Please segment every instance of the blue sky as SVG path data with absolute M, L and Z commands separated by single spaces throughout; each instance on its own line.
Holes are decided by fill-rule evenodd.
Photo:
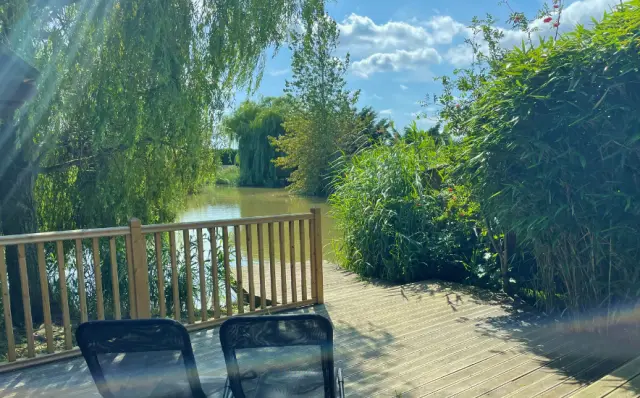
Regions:
M 427 96 L 439 92 L 439 83 L 433 81 L 435 76 L 451 74 L 455 67 L 464 67 L 469 61 L 469 52 L 462 42 L 470 34 L 467 27 L 474 16 L 483 16 L 489 12 L 503 22 L 508 18 L 508 7 L 498 5 L 498 0 L 336 0 L 328 2 L 327 11 L 338 22 L 341 32 L 339 55 L 349 52 L 351 56 L 351 65 L 347 78 L 349 89 L 361 89 L 360 106 L 371 106 L 383 116 L 393 119 L 399 129 L 414 120 L 417 113 L 434 114 L 434 109 L 422 107 L 419 103 Z M 577 23 L 590 24 L 592 17 L 598 18 L 620 0 L 565 0 L 561 29 L 567 31 Z M 286 79 L 290 79 L 290 51 L 284 47 L 276 56 L 268 58 L 262 82 L 258 91 L 253 97 L 281 95 Z M 511 8 L 533 16 L 543 3 L 543 0 L 509 0 Z M 507 47 L 519 44 L 523 38 L 521 32 L 509 31 L 506 25 L 501 24 L 506 29 L 503 46 Z M 435 123 L 435 118 L 431 116 L 418 121 L 420 127 L 427 127 Z M 539 21 L 541 36 L 549 33 L 549 25 Z M 236 104 L 247 96 L 243 92 L 236 95 Z

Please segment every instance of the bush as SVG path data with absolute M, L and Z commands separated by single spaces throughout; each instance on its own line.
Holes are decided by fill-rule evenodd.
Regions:
M 433 160 L 435 146 L 432 138 L 427 137 L 422 142 L 412 145 L 401 142 L 389 147 L 385 146 L 371 148 L 354 157 L 345 171 L 335 182 L 335 193 L 330 196 L 335 221 L 343 236 L 334 247 L 340 263 L 346 268 L 366 277 L 376 277 L 395 282 L 406 282 L 431 278 L 437 278 L 459 282 L 479 279 L 477 275 L 489 268 L 484 250 L 474 229 L 473 206 L 457 194 L 462 188 L 444 187 L 439 191 L 429 185 L 434 173 L 429 167 L 427 159 Z
M 485 87 L 484 94 L 471 106 L 465 142 L 467 151 L 466 174 L 489 218 L 497 220 L 506 230 L 515 232 L 519 240 L 535 257 L 537 269 L 531 286 L 548 309 L 567 308 L 578 311 L 611 306 L 616 303 L 636 302 L 640 296 L 640 268 L 636 265 L 640 254 L 640 114 L 640 1 L 632 0 L 591 29 L 581 27 L 556 41 L 544 41 L 536 49 L 511 51 L 495 72 L 495 79 Z

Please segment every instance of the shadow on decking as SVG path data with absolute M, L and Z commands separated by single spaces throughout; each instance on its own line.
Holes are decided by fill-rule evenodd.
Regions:
M 538 361 L 546 367 L 553 369 L 567 378 L 566 383 L 585 385 L 593 383 L 640 354 L 640 341 L 633 336 L 638 336 L 637 330 L 631 330 L 622 325 L 599 331 L 585 327 L 584 323 L 554 318 L 543 314 L 530 307 L 512 306 L 508 309 L 509 314 L 487 318 L 485 327 L 480 327 L 482 334 L 508 340 L 521 342 L 526 352 L 540 357 Z M 627 383 L 626 388 L 640 394 L 640 379 Z

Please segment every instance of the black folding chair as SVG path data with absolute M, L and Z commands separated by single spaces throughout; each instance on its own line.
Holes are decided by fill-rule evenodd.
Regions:
M 180 323 L 166 319 L 147 319 L 143 320 L 94 321 L 81 324 L 76 331 L 76 339 L 100 394 L 106 398 L 130 398 L 183 397 L 203 398 L 207 396 L 203 390 L 199 377 L 188 332 Z M 221 395 L 224 388 L 218 385 Z
M 223 323 L 220 329 L 220 339 L 225 359 L 231 392 L 235 398 L 281 397 L 344 397 L 341 370 L 338 370 L 339 380 L 335 379 L 333 353 L 333 329 L 329 320 L 323 316 L 310 314 L 297 315 L 269 316 L 251 316 L 232 318 Z

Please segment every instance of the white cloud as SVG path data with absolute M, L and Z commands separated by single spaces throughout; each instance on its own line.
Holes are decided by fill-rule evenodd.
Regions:
M 286 69 L 272 70 L 268 71 L 268 74 L 275 77 L 276 76 L 280 76 L 288 74 L 290 71 L 290 69 L 288 68 L 284 68 Z
M 380 72 L 396 72 L 406 70 L 413 70 L 432 64 L 437 64 L 443 61 L 437 50 L 429 47 L 411 51 L 403 50 L 397 50 L 391 53 L 376 53 L 352 64 L 352 70 L 358 76 L 365 78 L 369 78 L 372 74 Z
M 424 24 L 431 29 L 431 34 L 435 43 L 440 44 L 450 44 L 455 36 L 463 33 L 468 35 L 472 32 L 463 24 L 454 20 L 451 16 L 436 16 Z
M 341 47 L 355 55 L 366 55 L 372 52 L 386 52 L 399 49 L 412 50 L 437 45 L 450 44 L 455 36 L 468 31 L 464 24 L 456 21 L 450 16 L 435 16 L 427 21 L 420 21 L 414 17 L 409 22 L 401 21 L 389 21 L 383 24 L 377 24 L 371 18 L 352 13 L 338 25 L 341 31 L 340 42 Z
M 393 114 L 393 110 L 391 109 L 386 109 L 379 111 L 379 114 L 382 115 L 389 115 Z
M 340 38 L 340 42 L 341 46 L 347 49 L 354 55 L 365 54 L 373 50 L 378 51 L 401 49 L 414 49 L 433 44 L 433 39 L 426 29 L 422 27 L 412 25 L 407 22 L 402 22 L 390 21 L 381 25 L 376 24 L 370 17 L 352 14 L 344 20 L 339 25 L 341 33 Z
M 406 85 L 400 84 L 400 89 L 404 91 L 406 91 L 408 88 Z

